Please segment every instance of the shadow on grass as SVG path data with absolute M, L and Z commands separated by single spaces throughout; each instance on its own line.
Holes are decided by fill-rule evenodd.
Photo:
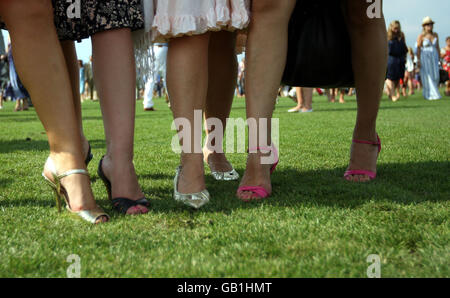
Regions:
M 12 140 L 7 141 L 1 140 L 0 141 L 0 153 L 13 153 L 19 151 L 48 151 L 49 149 L 48 142 L 44 140 L 34 140 L 27 138 L 28 139 Z
M 6 188 L 7 186 L 13 182 L 13 180 L 11 179 L 0 178 L 0 189 L 2 188 Z
M 321 206 L 349 209 L 356 208 L 370 201 L 383 203 L 388 202 L 407 205 L 428 202 L 442 202 L 450 199 L 450 188 L 447 183 L 450 166 L 450 162 L 429 162 L 420 163 L 390 164 L 383 164 L 378 167 L 378 176 L 376 180 L 369 183 L 353 183 L 346 181 L 342 178 L 345 169 L 341 168 L 330 170 L 299 171 L 291 168 L 280 169 L 274 173 L 272 180 L 274 190 L 271 197 L 261 202 L 245 203 L 238 200 L 235 195 L 240 182 L 216 182 L 208 175 L 206 182 L 212 197 L 211 202 L 198 212 L 220 212 L 228 214 L 237 209 L 257 208 L 262 204 L 280 207 Z M 177 204 L 172 198 L 173 189 L 154 189 L 147 192 L 160 199 L 153 200 L 152 212 L 163 213 L 185 212 L 186 208 Z M 243 174 L 243 169 L 239 169 L 239 173 Z
M 5 141 L 0 139 L 0 153 L 13 153 L 19 151 L 49 151 L 49 146 L 47 140 L 34 140 L 30 138 L 25 139 L 20 139 Z M 104 149 L 106 145 L 104 140 L 90 140 L 91 147 L 94 149 Z
M 326 206 L 335 208 L 352 209 L 360 207 L 369 201 L 385 204 L 384 208 L 390 209 L 389 203 L 412 205 L 428 202 L 441 202 L 448 201 L 450 197 L 450 187 L 447 182 L 450 168 L 450 162 L 431 162 L 396 164 L 383 164 L 379 166 L 377 180 L 366 184 L 346 182 L 342 177 L 345 168 L 329 170 L 300 171 L 290 168 L 282 168 L 274 173 L 272 180 L 274 190 L 271 197 L 261 202 L 245 203 L 236 198 L 235 193 L 240 182 L 217 182 L 208 174 L 206 180 L 208 189 L 212 196 L 211 202 L 199 211 L 194 211 L 173 200 L 172 176 L 164 174 L 148 174 L 139 178 L 159 180 L 169 179 L 167 186 L 160 186 L 143 189 L 152 205 L 151 213 L 169 214 L 190 212 L 194 215 L 201 213 L 217 213 L 230 214 L 235 210 L 258 208 L 262 205 L 284 208 Z M 27 198 L 0 201 L 0 207 L 16 207 L 27 206 L 54 207 L 54 202 L 49 192 L 47 200 L 38 200 Z M 96 199 L 109 213 L 110 207 L 105 192 L 104 196 Z M 1 185 L 12 181 L 0 180 Z M 241 175 L 244 169 L 238 169 Z
M 412 109 L 418 109 L 431 108 L 435 108 L 431 106 L 421 106 L 417 105 L 419 106 L 388 106 L 390 107 L 382 106 L 381 105 L 380 110 L 394 110 L 401 109 L 399 110 Z M 336 109 L 331 108 L 319 109 L 313 110 L 316 112 L 331 112 L 350 111 L 355 111 L 357 110 L 356 106 L 352 108 L 334 108 Z

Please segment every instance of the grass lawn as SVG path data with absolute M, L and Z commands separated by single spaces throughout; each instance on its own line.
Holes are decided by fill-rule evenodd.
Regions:
M 212 197 L 211 203 L 198 212 L 192 211 L 172 200 L 173 178 L 179 157 L 171 151 L 170 145 L 174 132 L 170 130 L 171 114 L 163 100 L 157 100 L 156 113 L 142 112 L 142 102 L 138 102 L 135 154 L 135 163 L 143 189 L 152 202 L 152 211 L 145 216 L 125 217 L 112 211 L 107 200 L 106 190 L 96 174 L 97 163 L 105 151 L 103 127 L 98 102 L 83 103 L 85 132 L 93 147 L 94 159 L 90 166 L 94 193 L 100 205 L 113 216 L 109 224 L 93 226 L 74 219 L 66 212 L 58 215 L 52 194 L 40 175 L 48 150 L 46 137 L 34 111 L 15 113 L 11 102 L 0 113 L 0 277 L 65 277 L 68 266 L 67 255 L 76 254 L 81 257 L 81 277 L 366 277 L 367 258 L 371 253 L 381 256 L 381 277 L 450 277 L 450 225 L 449 221 L 450 175 L 450 97 L 429 103 L 417 95 L 393 104 L 384 97 L 377 127 L 383 143 L 376 181 L 368 184 L 352 184 L 341 179 L 347 165 L 356 106 L 355 97 L 349 97 L 346 104 L 328 103 L 324 97 L 314 97 L 314 114 L 288 114 L 287 110 L 294 105 L 290 99 L 281 99 L 274 115 L 280 119 L 281 162 L 273 177 L 274 196 L 261 203 L 244 204 L 234 197 L 239 182 L 215 182 L 207 170 L 207 184 Z M 246 154 L 230 154 L 229 158 L 242 176 L 245 166 Z M 235 99 L 231 117 L 244 117 L 246 110 L 242 99 Z

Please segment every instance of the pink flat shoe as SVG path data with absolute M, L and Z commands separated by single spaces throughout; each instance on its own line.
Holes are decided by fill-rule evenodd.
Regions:
M 349 177 L 355 175 L 364 175 L 368 176 L 370 180 L 374 180 L 376 177 L 376 173 L 371 171 L 365 170 L 349 170 L 345 172 L 344 177 L 347 181 L 349 181 Z M 357 140 L 355 139 L 352 141 L 353 143 L 366 144 L 377 146 L 378 146 L 378 154 L 377 159 L 382 149 L 381 142 L 381 141 L 378 135 L 377 136 L 377 142 L 373 142 L 361 140 Z
M 251 192 L 256 196 L 252 198 L 254 199 L 263 199 L 269 197 L 271 193 L 263 187 L 259 186 L 243 186 L 239 187 L 236 194 L 240 200 L 239 194 L 243 192 Z M 275 155 L 276 162 L 271 166 L 270 171 L 271 176 L 276 169 L 276 168 L 279 162 L 279 158 L 278 153 L 275 147 L 273 145 L 271 148 L 267 147 L 258 147 L 253 149 L 249 149 L 249 153 L 250 152 L 260 151 L 263 150 L 271 152 L 273 151 Z

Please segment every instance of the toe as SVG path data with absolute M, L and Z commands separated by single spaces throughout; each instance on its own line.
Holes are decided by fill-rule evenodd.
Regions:
M 137 205 L 137 206 L 139 209 L 141 213 L 141 214 L 145 214 L 149 212 L 148 208 L 143 205 Z
M 141 214 L 141 211 L 138 206 L 133 206 L 129 208 L 126 213 L 128 215 L 134 215 Z

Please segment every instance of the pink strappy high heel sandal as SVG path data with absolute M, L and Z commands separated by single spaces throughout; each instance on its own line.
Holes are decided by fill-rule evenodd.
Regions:
M 370 180 L 374 180 L 376 177 L 376 173 L 371 171 L 365 170 L 349 170 L 345 172 L 344 177 L 347 181 L 349 181 L 349 177 L 355 175 L 364 175 L 368 176 Z M 357 140 L 355 139 L 351 142 L 361 144 L 367 144 L 371 145 L 378 146 L 378 157 L 380 153 L 382 148 L 381 143 L 381 141 L 377 133 L 377 142 L 373 142 L 361 140 Z
M 269 197 L 271 193 L 263 187 L 259 186 L 242 186 L 238 188 L 237 193 L 237 195 L 240 199 L 239 194 L 243 192 L 251 192 L 255 195 L 254 199 L 263 199 Z M 267 151 L 272 152 L 275 154 L 275 158 L 276 162 L 271 166 L 270 170 L 270 174 L 271 174 L 275 171 L 277 166 L 279 162 L 279 158 L 278 153 L 275 147 L 273 146 L 271 147 L 259 147 L 251 149 L 249 149 L 249 152 L 252 152 L 264 150 Z

